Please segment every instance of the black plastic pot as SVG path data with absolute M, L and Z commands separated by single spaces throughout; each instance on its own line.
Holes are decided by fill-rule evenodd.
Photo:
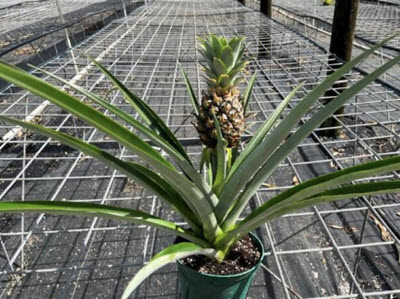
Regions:
M 261 254 L 259 262 L 252 268 L 245 272 L 231 275 L 221 275 L 203 274 L 192 269 L 183 264 L 182 261 L 178 261 L 178 272 L 181 288 L 181 299 L 245 299 L 257 270 L 260 266 L 264 256 L 264 249 L 262 243 L 253 233 L 249 234 L 255 245 L 259 250 Z

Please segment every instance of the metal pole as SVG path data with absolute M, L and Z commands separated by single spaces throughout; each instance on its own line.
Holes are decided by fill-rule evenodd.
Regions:
M 272 50 L 272 46 L 271 41 L 272 43 L 271 30 L 271 25 L 269 21 L 269 25 L 264 29 L 266 30 L 259 29 L 259 37 L 260 35 L 259 42 L 258 57 L 259 59 L 264 58 L 270 58 Z M 260 0 L 260 11 L 264 14 L 269 18 L 272 18 L 272 0 Z
M 332 31 L 330 47 L 330 52 L 343 60 L 348 61 L 351 59 L 352 48 L 356 24 L 357 15 L 359 3 L 360 0 L 336 0 L 335 7 L 333 22 L 332 27 Z
M 260 11 L 266 15 L 270 18 L 272 18 L 272 0 L 260 0 Z
M 337 69 L 340 65 L 337 58 L 346 61 L 351 60 L 353 42 L 355 31 L 357 15 L 360 0 L 336 0 L 332 29 L 330 46 L 330 50 L 332 57 L 330 65 L 332 68 L 328 73 L 328 75 Z M 338 92 L 340 92 L 347 88 L 347 83 L 345 78 L 341 78 L 342 83 L 337 83 L 331 87 L 335 90 L 328 91 L 325 95 L 327 99 L 326 103 L 336 97 Z M 338 119 L 334 117 L 329 117 L 321 126 L 322 128 L 335 127 L 340 125 Z M 338 135 L 339 131 L 338 129 L 322 130 L 320 134 L 330 137 L 334 137 Z M 344 110 L 344 107 L 340 107 L 334 114 L 339 115 L 343 114 Z

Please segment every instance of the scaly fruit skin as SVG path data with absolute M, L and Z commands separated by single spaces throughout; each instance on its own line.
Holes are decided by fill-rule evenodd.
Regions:
M 201 141 L 209 148 L 215 148 L 217 144 L 217 132 L 214 123 L 214 114 L 218 120 L 220 125 L 223 137 L 228 143 L 227 147 L 234 148 L 239 146 L 241 136 L 244 132 L 245 128 L 245 118 L 241 94 L 237 86 L 243 80 L 242 73 L 248 62 L 248 59 L 243 59 L 244 49 L 244 38 L 235 37 L 229 40 L 223 37 L 217 37 L 211 34 L 207 40 L 200 39 L 201 54 L 207 63 L 203 65 L 205 74 L 205 78 L 208 85 L 208 90 L 203 93 L 199 112 L 195 126 L 200 136 Z
M 215 127 L 213 113 L 219 122 L 224 139 L 228 142 L 228 147 L 238 147 L 241 136 L 244 132 L 245 128 L 245 120 L 240 97 L 241 97 L 239 90 L 235 88 L 233 88 L 221 95 L 219 95 L 212 90 L 210 90 L 206 93 L 203 94 L 200 111 L 197 117 L 197 125 L 196 127 L 200 135 L 201 140 L 208 148 L 215 148 L 217 144 L 217 132 Z

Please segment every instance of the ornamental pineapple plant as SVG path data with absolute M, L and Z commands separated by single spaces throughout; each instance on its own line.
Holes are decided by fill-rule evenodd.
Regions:
M 126 287 L 122 298 L 128 298 L 141 282 L 162 266 L 193 255 L 202 255 L 217 262 L 224 261 L 234 245 L 251 231 L 271 220 L 306 207 L 339 200 L 400 191 L 400 180 L 370 181 L 365 179 L 400 169 L 400 155 L 358 165 L 314 178 L 293 187 L 271 198 L 240 220 L 242 214 L 250 199 L 293 150 L 340 107 L 389 69 L 400 62 L 400 55 L 387 62 L 349 87 L 326 105 L 320 108 L 300 126 L 297 125 L 332 85 L 392 38 L 387 39 L 367 50 L 329 75 L 303 98 L 282 119 L 282 113 L 300 88 L 301 84 L 292 91 L 261 126 L 240 152 L 236 150 L 236 160 L 229 155 L 240 143 L 240 137 L 243 132 L 246 110 L 255 78 L 254 75 L 242 97 L 236 87 L 241 79 L 241 72 L 247 61 L 243 57 L 243 38 L 239 37 L 228 40 L 211 35 L 207 40 L 200 41 L 206 64 L 205 69 L 208 88 L 199 102 L 187 76 L 183 71 L 184 78 L 197 120 L 196 126 L 207 153 L 213 153 L 203 158 L 203 166 L 207 171 L 205 176 L 194 165 L 181 143 L 155 112 L 137 95 L 125 86 L 101 64 L 92 58 L 90 63 L 99 68 L 137 112 L 142 122 L 93 93 L 41 69 L 41 71 L 71 88 L 96 104 L 96 108 L 59 88 L 25 71 L 0 60 L 0 78 L 49 101 L 95 128 L 138 157 L 143 162 L 134 162 L 120 158 L 95 145 L 72 136 L 37 124 L 1 115 L 0 120 L 53 139 L 100 161 L 139 183 L 152 192 L 181 216 L 188 228 L 142 211 L 108 205 L 68 201 L 20 200 L 0 202 L 0 213 L 39 213 L 110 218 L 154 227 L 182 237 L 185 241 L 168 247 L 158 253 L 139 271 Z M 122 122 L 117 121 L 103 113 L 98 107 L 102 107 Z M 152 144 L 168 154 L 169 159 L 165 158 Z M 138 133 L 143 134 L 148 141 L 139 137 Z

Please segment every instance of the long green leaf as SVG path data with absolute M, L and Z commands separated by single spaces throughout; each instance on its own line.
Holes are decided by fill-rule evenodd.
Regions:
M 213 191 L 218 195 L 224 183 L 226 176 L 227 165 L 226 150 L 228 142 L 223 138 L 219 122 L 216 116 L 213 114 L 214 121 L 216 132 L 217 130 L 217 144 L 216 148 L 217 158 L 217 166 L 215 178 L 213 186 Z
M 400 189 L 400 181 L 386 181 L 382 182 L 378 182 L 364 183 L 346 186 L 330 190 L 325 191 L 317 194 L 311 197 L 301 200 L 299 200 L 287 206 L 280 209 L 273 213 L 269 216 L 267 216 L 268 220 L 267 221 L 274 219 L 278 217 L 310 206 L 314 206 L 319 204 L 341 200 L 360 197 L 365 196 L 369 196 L 389 193 L 398 192 Z M 253 225 L 254 226 L 259 226 L 260 222 Z
M 110 118 L 102 114 L 93 108 L 83 103 L 74 97 L 64 92 L 42 80 L 19 69 L 3 61 L 0 61 L 0 78 L 15 84 L 43 98 L 47 99 L 58 106 L 68 111 L 79 118 L 87 122 L 116 140 L 126 147 L 149 161 L 156 161 L 173 170 L 173 166 L 148 144 L 124 127 Z
M 332 101 L 323 108 L 318 111 L 314 116 L 291 136 L 289 138 L 270 158 L 259 170 L 257 173 L 246 186 L 243 192 L 240 196 L 237 207 L 235 207 L 232 216 L 226 224 L 228 226 L 234 223 L 242 210 L 253 195 L 262 184 L 272 173 L 294 148 L 316 128 L 319 126 L 339 108 L 366 86 L 396 64 L 400 62 L 400 55 L 399 55 L 364 78 L 349 88 L 344 91 Z
M 152 128 L 159 132 L 162 137 L 173 146 L 190 162 L 190 159 L 179 140 L 175 136 L 168 127 L 156 113 L 138 96 L 132 92 L 121 82 L 103 66 L 95 60 L 93 58 L 89 57 L 94 64 L 106 75 L 121 92 L 139 114 L 145 122 L 147 124 Z
M 178 176 L 172 172 L 168 172 L 168 169 L 163 169 L 164 173 L 167 173 L 166 180 L 179 195 L 179 197 L 175 198 L 173 196 L 168 199 L 173 201 L 171 204 L 176 204 L 178 199 L 180 198 L 189 206 L 191 211 L 195 212 L 195 216 L 186 216 L 185 210 L 182 210 L 182 217 L 190 223 L 196 231 L 198 230 L 195 224 L 196 223 L 195 219 L 199 219 L 199 221 L 203 226 L 206 231 L 207 235 L 210 239 L 220 230 L 210 205 L 208 203 L 204 198 L 204 196 L 193 183 L 180 175 Z M 68 145 L 82 151 L 88 150 L 88 144 L 79 148 L 78 145 L 79 139 L 75 139 L 67 134 L 63 136 L 58 132 L 44 128 L 44 127 L 16 120 L 8 117 L 0 116 L 0 119 L 14 123 L 18 125 L 38 132 L 44 135 L 66 143 Z M 118 170 L 126 174 L 128 173 L 121 168 Z M 145 180 L 141 176 L 135 178 Z M 153 192 L 161 191 L 153 188 Z M 106 163 L 108 159 L 103 159 L 102 161 Z M 101 160 L 101 153 L 97 158 Z M 162 194 L 156 194 L 162 198 Z M 116 164 L 112 166 L 116 169 Z M 142 181 L 145 183 L 150 183 L 147 181 Z M 160 182 L 155 182 L 156 184 Z
M 196 115 L 200 114 L 199 113 L 199 104 L 196 96 L 189 79 L 186 73 L 183 69 L 181 65 L 179 64 L 180 69 L 185 82 L 186 87 L 189 94 L 190 100 L 191 98 L 192 105 Z
M 207 178 L 210 186 L 212 186 L 214 179 L 213 175 L 214 177 L 212 166 L 212 157 L 211 159 L 212 152 L 213 150 L 207 147 L 204 147 L 203 150 L 205 167 L 206 167 Z
M 254 148 L 262 142 L 262 141 L 267 135 L 276 123 L 289 103 L 294 97 L 300 89 L 305 83 L 300 83 L 297 87 L 290 92 L 274 111 L 269 117 L 257 131 L 246 146 L 238 158 L 239 161 L 236 164 L 240 165 L 241 163 L 240 159 L 241 159 L 249 154 L 247 153 L 251 153 Z
M 116 115 L 142 133 L 158 146 L 164 150 L 178 165 L 182 170 L 195 184 L 201 188 L 201 190 L 212 206 L 216 206 L 218 202 L 217 197 L 213 194 L 211 189 L 205 180 L 196 170 L 190 162 L 186 159 L 169 143 L 154 131 L 143 125 L 131 116 L 113 105 L 102 99 L 98 96 L 78 86 L 48 72 L 37 68 L 35 68 L 44 73 L 61 82 L 70 86 L 87 97 Z
M 171 222 L 143 212 L 130 209 L 90 203 L 76 202 L 42 201 L 25 201 L 15 202 L 0 202 L 0 212 L 5 213 L 41 213 L 59 215 L 86 216 L 120 220 L 133 223 L 146 225 L 162 229 L 173 233 L 202 246 L 209 246 L 208 243 L 203 240 L 196 237 L 193 232 L 189 231 L 178 226 Z
M 147 162 L 156 169 L 169 184 L 180 194 L 182 198 L 193 210 L 201 221 L 204 226 L 204 231 L 210 239 L 220 230 L 208 198 L 205 198 L 204 193 L 198 189 L 196 185 L 178 172 L 173 166 L 148 144 L 123 126 L 72 96 L 66 93 L 38 78 L 8 64 L 4 61 L 0 61 L 0 78 L 11 82 L 40 96 L 49 100 L 60 107 L 68 111 L 102 131 L 136 154 L 142 159 Z
M 298 200 L 303 199 L 324 191 L 355 180 L 366 178 L 398 170 L 400 169 L 400 156 L 397 156 L 371 162 L 351 167 L 338 171 L 320 176 L 309 180 L 279 194 L 262 205 L 242 221 L 246 222 L 258 217 L 262 218 L 265 217 L 265 213 L 270 213 L 285 207 Z
M 285 121 L 279 123 L 276 129 L 263 140 L 246 158 L 234 172 L 230 172 L 220 196 L 220 203 L 224 202 L 227 200 L 233 203 L 238 195 L 237 189 L 242 189 L 257 172 L 260 167 L 267 161 L 276 150 L 281 143 L 285 140 L 292 130 L 299 122 L 304 115 L 310 108 L 335 82 L 341 78 L 356 65 L 366 58 L 376 50 L 382 46 L 388 41 L 396 36 L 396 34 L 371 48 L 344 65 L 325 79 L 322 83 L 318 84 L 300 103 L 293 108 L 289 114 L 285 117 Z
M 133 117 L 117 107 L 109 103 L 93 93 L 84 89 L 77 85 L 55 75 L 42 69 L 34 67 L 34 68 L 43 73 L 73 88 L 74 89 L 108 110 L 126 122 L 142 133 L 158 146 L 165 150 L 169 155 L 171 155 L 178 164 L 184 164 L 193 167 L 185 158 L 186 162 L 182 160 L 183 156 L 169 143 L 167 142 L 155 132 L 142 124 Z
M 196 223 L 196 217 L 190 208 L 176 191 L 163 179 L 158 175 L 149 169 L 138 164 L 121 160 L 95 146 L 63 133 L 52 130 L 39 125 L 22 121 L 4 116 L 0 116 L 0 120 L 17 125 L 40 134 L 54 139 L 102 162 L 117 170 L 125 175 L 138 181 L 142 185 L 167 203 L 181 215 L 190 225 L 197 233 L 200 229 Z
M 296 94 L 303 85 L 303 82 L 294 89 L 286 97 L 257 131 L 254 135 L 241 153 L 232 167 L 230 171 L 235 172 L 238 167 L 242 164 L 245 159 L 263 140 L 271 130 L 276 123 L 279 118 L 290 101 Z M 218 220 L 223 222 L 227 216 L 229 209 L 232 208 L 232 200 L 223 200 L 225 201 L 220 201 L 216 209 L 216 215 Z M 236 217 L 236 214 L 241 212 L 241 207 L 236 206 L 236 210 L 231 217 Z
M 148 124 L 155 127 L 158 132 L 173 146 L 186 158 L 187 162 L 191 164 L 190 159 L 180 143 L 166 125 L 148 105 L 139 97 L 127 89 L 118 79 L 99 63 L 93 59 L 90 58 L 93 63 L 111 80 L 131 103 L 145 121 L 148 119 Z M 213 224 L 207 224 L 208 220 L 204 225 L 211 227 L 216 226 L 214 213 L 211 210 L 218 204 L 218 199 L 204 179 L 192 166 L 179 160 L 178 161 L 180 166 L 193 182 L 192 186 L 183 180 L 182 182 L 175 180 L 177 184 L 176 186 L 184 185 L 184 192 L 190 191 L 192 188 L 197 186 L 202 194 L 202 196 L 198 196 L 191 199 L 194 203 L 198 202 L 199 207 L 201 205 L 205 208 L 204 212 L 200 212 L 201 208 L 197 209 L 199 214 L 205 219 L 207 219 L 213 222 Z M 169 177 L 168 177 L 170 179 L 174 179 Z
M 257 74 L 256 71 L 250 80 L 246 88 L 243 98 L 243 106 L 244 114 L 246 114 L 247 108 L 250 101 L 252 90 L 254 85 L 257 78 Z
M 292 90 L 278 106 L 268 118 L 257 131 L 246 146 L 237 159 L 231 171 L 233 172 L 237 169 L 239 165 L 241 165 L 244 160 L 264 139 L 271 130 L 276 123 L 286 107 L 287 107 L 288 103 L 292 100 L 299 90 L 305 83 L 300 83 L 296 88 Z
M 270 211 L 261 218 L 257 217 L 250 221 L 246 222 L 242 222 L 237 225 L 237 227 L 220 237 L 216 242 L 217 246 L 222 246 L 231 244 L 253 229 L 269 221 L 284 215 L 298 210 L 304 208 L 324 203 L 347 199 L 375 195 L 397 192 L 400 191 L 400 181 L 387 181 L 383 182 L 376 182 L 359 184 L 346 186 L 326 191 L 319 193 L 312 197 L 297 201 L 289 205 L 274 212 Z
M 164 266 L 168 264 L 187 257 L 194 255 L 204 255 L 215 260 L 217 253 L 214 249 L 210 248 L 203 248 L 199 246 L 192 243 L 186 242 L 182 242 L 168 247 L 160 252 L 149 261 L 145 266 L 141 268 L 135 276 L 129 283 L 124 292 L 121 299 L 127 299 L 136 288 L 148 277 L 154 272 Z

